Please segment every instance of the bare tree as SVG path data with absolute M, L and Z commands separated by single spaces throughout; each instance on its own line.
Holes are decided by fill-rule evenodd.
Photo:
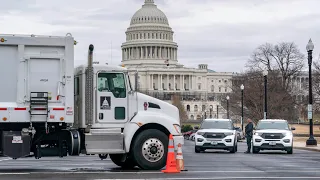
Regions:
M 268 43 L 258 46 L 253 53 L 246 66 L 251 70 L 255 71 L 256 70 L 260 70 L 266 69 L 271 72 L 272 71 L 280 72 L 278 73 L 282 80 L 281 83 L 285 90 L 289 90 L 291 81 L 289 80 L 293 77 L 296 77 L 300 72 L 303 67 L 305 58 L 304 54 L 302 54 L 294 42 L 282 42 L 275 45 Z
M 316 61 L 312 64 L 314 64 L 313 75 L 313 83 L 312 81 L 313 85 L 314 93 L 318 96 L 320 96 L 320 59 Z
M 230 94 L 229 106 L 230 110 L 235 114 L 241 115 L 241 94 L 240 85 L 244 84 L 245 88 L 244 93 L 244 116 L 251 118 L 255 121 L 259 120 L 263 118 L 264 106 L 264 83 L 263 76 L 261 71 L 249 71 L 233 78 L 233 85 L 232 89 L 233 93 Z M 279 79 L 279 72 L 271 72 L 268 76 L 268 95 L 267 99 L 268 103 L 268 118 L 281 118 L 286 119 L 289 121 L 295 120 L 297 118 L 294 98 L 281 86 L 279 86 L 279 82 L 281 85 L 281 79 Z M 224 99 L 222 103 L 224 107 L 226 107 L 226 103 Z
M 188 117 L 184 107 L 181 101 L 181 98 L 179 94 L 174 94 L 172 97 L 172 104 L 178 108 L 179 109 L 180 123 L 184 122 L 189 119 L 188 118 Z

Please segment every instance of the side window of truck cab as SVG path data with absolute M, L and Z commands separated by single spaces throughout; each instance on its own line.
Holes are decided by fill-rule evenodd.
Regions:
M 107 73 L 103 72 L 98 74 L 98 91 L 103 92 L 112 92 L 116 99 L 117 98 L 126 98 L 126 92 L 125 77 L 123 73 Z

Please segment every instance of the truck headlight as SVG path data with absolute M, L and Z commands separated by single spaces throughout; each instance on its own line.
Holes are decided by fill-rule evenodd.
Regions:
M 182 133 L 181 132 L 181 127 L 179 125 L 175 124 L 173 125 L 178 134 Z
M 206 132 L 197 132 L 197 134 L 203 136 L 205 133 Z

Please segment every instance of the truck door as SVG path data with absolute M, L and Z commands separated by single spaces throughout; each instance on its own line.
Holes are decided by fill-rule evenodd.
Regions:
M 124 73 L 120 72 L 98 72 L 97 77 L 97 121 L 102 124 L 107 123 L 125 123 L 128 119 L 127 111 L 128 109 L 127 86 L 125 82 L 125 77 Z

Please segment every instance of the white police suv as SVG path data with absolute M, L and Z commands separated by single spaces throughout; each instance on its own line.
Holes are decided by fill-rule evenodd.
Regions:
M 195 135 L 195 152 L 198 153 L 207 149 L 218 149 L 227 150 L 233 153 L 237 152 L 237 133 L 232 121 L 233 120 L 227 119 L 204 119 L 199 129 Z
M 278 150 L 287 151 L 288 155 L 293 153 L 293 134 L 291 130 L 295 130 L 295 128 L 289 128 L 289 124 L 286 120 L 278 119 L 267 119 L 265 120 L 260 120 L 255 128 L 254 135 L 253 133 L 252 143 L 253 153 L 259 153 L 260 150 Z

